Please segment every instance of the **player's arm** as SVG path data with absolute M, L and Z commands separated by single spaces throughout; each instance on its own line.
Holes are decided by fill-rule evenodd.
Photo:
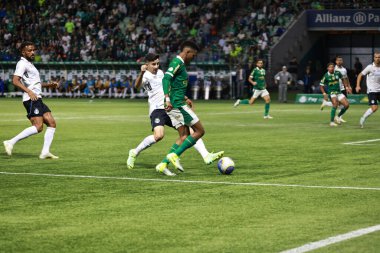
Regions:
M 166 107 L 165 108 L 166 111 L 170 111 L 174 108 L 173 107 L 170 100 L 169 92 L 171 84 L 173 78 L 169 73 L 165 73 L 164 77 L 162 81 L 165 98 Z
M 248 79 L 249 83 L 250 83 L 254 86 L 256 86 L 257 82 L 254 81 L 253 76 L 252 74 L 251 74 Z
M 356 87 L 355 89 L 357 93 L 359 93 L 361 89 L 361 88 L 360 86 L 363 75 L 364 74 L 360 73 L 359 74 L 357 77 L 356 83 Z
M 38 98 L 36 94 L 31 90 L 29 89 L 25 86 L 23 84 L 21 81 L 21 76 L 13 75 L 12 81 L 14 86 L 18 88 L 28 94 L 32 101 L 36 101 Z
M 190 100 L 186 95 L 184 98 L 186 103 L 189 107 L 193 109 L 193 104 L 192 100 Z
M 137 77 L 136 81 L 135 82 L 135 88 L 139 89 L 142 83 L 142 79 L 147 67 L 147 65 L 145 64 L 141 66 L 141 71 Z
M 323 77 L 320 83 L 320 89 L 322 94 L 324 98 L 324 100 L 328 101 L 328 96 L 326 92 L 324 87 L 325 85 L 326 79 Z

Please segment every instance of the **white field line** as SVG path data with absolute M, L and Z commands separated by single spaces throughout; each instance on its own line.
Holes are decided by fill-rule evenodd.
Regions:
M 380 230 L 380 224 L 378 225 L 377 225 L 361 229 L 353 231 L 343 234 L 327 238 L 327 239 L 309 243 L 299 247 L 284 251 L 280 252 L 281 253 L 302 253 L 307 252 L 327 246 L 333 244 L 343 241 L 362 236 L 371 233 L 375 232 Z
M 174 183 L 197 184 L 205 184 L 228 185 L 251 186 L 269 186 L 273 187 L 304 188 L 331 189 L 352 190 L 365 190 L 380 191 L 380 187 L 365 187 L 343 186 L 329 186 L 309 185 L 287 184 L 268 183 L 248 182 L 234 182 L 212 181 L 190 180 L 161 179 L 149 178 L 116 177 L 110 176 L 103 176 L 81 175 L 59 174 L 35 173 L 26 173 L 12 172 L 0 171 L 0 174 L 5 175 L 21 175 L 30 176 L 53 177 L 78 178 L 95 179 L 125 180 L 136 181 L 164 182 L 169 183 Z
M 369 140 L 359 141 L 353 142 L 349 142 L 343 143 L 341 144 L 348 145 L 369 145 L 366 143 L 376 142 L 380 141 L 380 139 L 371 139 Z

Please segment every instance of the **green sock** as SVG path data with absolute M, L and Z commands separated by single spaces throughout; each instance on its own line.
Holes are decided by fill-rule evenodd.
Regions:
M 193 146 L 196 142 L 196 141 L 190 134 L 181 145 L 176 149 L 175 153 L 179 156 L 187 149 Z
M 168 154 L 171 153 L 175 152 L 175 151 L 179 146 L 178 144 L 174 143 L 170 149 L 168 153 Z M 171 162 L 165 157 L 162 161 L 162 163 L 166 163 L 168 164 Z
M 270 103 L 266 103 L 265 106 L 265 112 L 264 116 L 268 116 L 270 107 Z
M 337 108 L 336 107 L 332 107 L 330 117 L 330 122 L 334 122 L 334 120 L 336 113 Z
M 342 116 L 347 110 L 349 108 L 344 108 L 346 107 L 342 108 L 338 115 L 338 117 Z
M 247 99 L 242 99 L 244 100 L 240 100 L 240 104 L 249 104 L 249 100 Z

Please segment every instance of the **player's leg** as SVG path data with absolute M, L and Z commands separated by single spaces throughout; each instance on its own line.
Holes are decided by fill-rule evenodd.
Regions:
M 215 153 L 211 152 L 211 154 L 207 149 L 202 139 L 203 138 L 199 138 L 193 147 L 195 148 L 202 157 L 204 161 L 207 165 L 211 164 L 214 161 L 219 159 L 224 156 L 224 151 L 220 151 Z M 193 134 L 194 132 L 194 131 L 191 127 L 190 129 L 190 134 Z
M 370 108 L 366 110 L 366 111 L 360 119 L 359 124 L 360 122 L 360 127 L 363 128 L 365 123 L 366 119 L 378 110 L 378 101 L 380 101 L 380 93 L 369 93 L 368 96 L 369 104 Z
M 336 126 L 338 125 L 334 122 L 337 108 L 338 106 L 338 100 L 336 95 L 331 95 L 332 109 L 331 108 L 330 119 L 330 126 Z
M 50 158 L 54 159 L 58 159 L 60 157 L 53 155 L 50 151 L 50 147 L 54 138 L 54 136 L 56 128 L 56 122 L 54 118 L 49 110 L 43 114 L 43 121 L 47 126 L 44 137 L 44 141 L 43 148 L 39 157 L 41 159 L 46 159 Z
M 345 96 L 342 94 L 338 95 L 340 96 L 339 104 L 343 106 L 338 114 L 338 118 L 337 120 L 339 124 L 342 123 L 346 122 L 346 121 L 342 119 L 342 115 L 347 111 L 349 107 L 349 103 Z
M 42 131 L 43 129 L 43 123 L 42 110 L 40 105 L 41 101 L 41 100 L 34 101 L 28 100 L 30 101 L 24 101 L 23 104 L 27 112 L 27 116 L 30 121 L 32 125 L 22 131 L 17 135 L 11 139 L 3 142 L 4 147 L 6 152 L 9 156 L 12 155 L 12 151 L 14 146 L 17 142 L 30 136 L 38 133 Z
M 198 139 L 199 139 L 203 136 L 205 132 L 203 127 L 198 118 L 192 109 L 186 105 L 179 108 L 175 108 L 168 113 L 173 123 L 173 118 L 179 120 L 181 125 L 185 126 L 186 125 L 191 126 L 194 131 L 193 134 L 187 136 L 180 146 L 174 152 L 167 155 L 168 160 L 175 166 L 178 170 L 183 171 L 183 169 L 179 161 L 179 156 L 186 150 L 194 145 Z M 187 126 L 187 131 L 189 134 L 189 129 Z M 185 137 L 182 134 L 181 137 Z
M 333 107 L 332 106 L 332 102 L 327 100 L 323 100 L 323 101 L 320 107 L 320 110 L 323 110 L 325 106 Z
M 263 93 L 262 98 L 263 98 L 265 102 L 264 119 L 273 119 L 273 117 L 269 115 L 270 105 L 271 100 L 270 97 L 269 92 L 265 91 L 267 92 Z

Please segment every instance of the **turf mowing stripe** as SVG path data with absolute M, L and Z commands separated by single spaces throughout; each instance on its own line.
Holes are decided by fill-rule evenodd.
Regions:
M 343 143 L 341 144 L 348 145 L 366 145 L 366 143 L 368 143 L 380 141 L 380 139 L 371 139 L 369 140 L 359 141 L 353 142 L 349 142 Z
M 280 252 L 281 253 L 302 253 L 310 251 L 327 246 L 333 244 L 346 240 L 347 240 L 378 231 L 380 230 L 380 224 L 378 225 L 373 226 L 366 228 L 357 230 L 347 233 L 327 238 L 327 239 L 322 240 L 306 244 L 302 246 L 292 249 Z
M 361 190 L 371 190 L 380 191 L 380 187 L 362 187 L 340 186 L 329 186 L 307 185 L 287 184 L 265 183 L 249 182 L 243 183 L 245 182 L 232 182 L 210 181 L 184 180 L 159 179 L 139 178 L 123 177 L 101 176 L 81 175 L 59 174 L 32 173 L 28 173 L 8 172 L 4 171 L 0 173 L 0 174 L 7 175 L 25 175 L 34 176 L 57 177 L 77 178 L 100 179 L 110 179 L 121 180 L 142 181 L 165 182 L 183 183 L 198 184 L 208 184 L 231 185 L 259 186 L 291 187 L 308 188 L 331 189 Z

